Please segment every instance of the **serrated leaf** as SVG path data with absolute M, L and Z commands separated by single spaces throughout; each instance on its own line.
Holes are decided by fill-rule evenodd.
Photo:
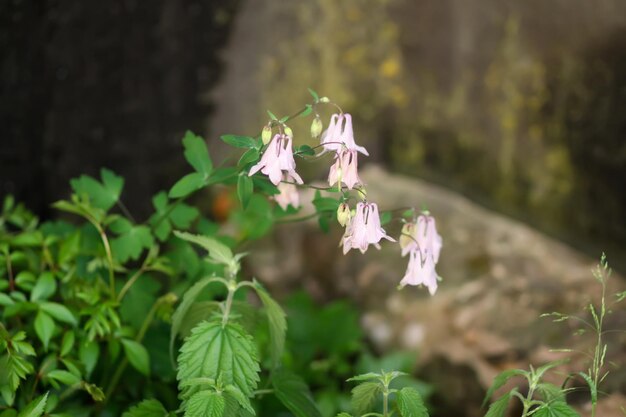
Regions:
M 234 257 L 230 248 L 217 240 L 207 236 L 196 235 L 185 232 L 173 231 L 175 236 L 181 239 L 195 244 L 200 246 L 209 252 L 209 256 L 214 262 L 226 265 L 230 265 Z
M 239 175 L 237 186 L 237 193 L 239 200 L 241 204 L 244 209 L 246 208 L 251 197 L 254 189 L 252 180 L 249 176 L 245 175 Z
M 46 394 L 37 398 L 31 402 L 19 413 L 18 417 L 40 417 L 44 413 L 47 400 L 48 396 L 48 392 Z
M 59 321 L 67 323 L 75 326 L 77 324 L 77 320 L 68 308 L 60 304 L 52 302 L 41 302 L 38 307 L 43 311 L 47 313 L 55 319 Z
M 221 138 L 224 142 L 232 146 L 242 148 L 254 148 L 257 146 L 257 142 L 254 138 L 246 136 L 228 134 L 226 135 L 222 135 Z
M 147 349 L 141 344 L 133 340 L 127 339 L 122 339 L 121 341 L 123 346 L 126 357 L 132 366 L 137 370 L 146 376 L 150 374 L 150 364 L 149 355 Z
M 173 363 L 174 362 L 173 353 L 174 342 L 176 337 L 179 333 L 186 315 L 194 302 L 204 288 L 211 283 L 219 281 L 214 277 L 208 277 L 199 281 L 186 291 L 180 304 L 172 316 L 172 323 L 170 335 L 170 355 Z
M 214 391 L 201 391 L 193 395 L 188 401 L 184 417 L 220 417 L 224 416 L 225 405 L 225 400 L 223 396 Z
M 57 288 L 56 281 L 53 274 L 47 271 L 41 274 L 38 279 L 31 293 L 31 301 L 35 301 L 42 300 L 46 299 L 53 295 Z
M 346 380 L 349 381 L 366 381 L 376 379 L 380 379 L 382 375 L 377 373 L 370 372 L 363 374 L 352 377 Z
M 251 414 L 254 415 L 256 414 L 254 409 L 251 404 L 249 398 L 242 393 L 238 388 L 233 385 L 229 385 L 224 388 L 224 394 L 230 396 L 244 409 Z
M 491 404 L 489 408 L 485 417 L 505 417 L 509 402 L 511 397 L 511 393 L 506 393 L 496 401 Z
M 528 374 L 526 371 L 519 369 L 511 369 L 503 371 L 494 378 L 494 382 L 488 390 L 483 401 L 483 405 L 484 407 L 496 390 L 503 386 L 509 379 L 515 376 L 525 376 Z
M 280 365 L 285 343 L 285 338 L 287 327 L 286 317 L 285 313 L 279 304 L 271 298 L 271 296 L 262 288 L 255 284 L 255 288 L 265 308 L 269 326 L 271 345 L 271 354 L 273 367 L 277 367 Z
M 283 405 L 297 417 L 321 417 L 321 414 L 306 383 L 298 376 L 284 369 L 279 369 L 274 372 L 272 379 L 272 384 L 274 388 L 276 397 L 280 400 Z
M 565 402 L 565 392 L 559 387 L 553 384 L 543 382 L 538 384 L 537 385 L 536 390 L 541 394 L 542 398 L 545 402 L 549 402 L 558 401 Z
M 184 197 L 199 189 L 203 187 L 208 183 L 203 173 L 194 172 L 196 173 L 187 174 L 179 180 L 178 180 L 170 190 L 168 194 L 170 198 L 179 198 Z
M 421 396 L 414 388 L 409 387 L 405 387 L 396 394 L 396 401 L 401 417 L 428 417 L 429 415 Z
M 158 400 L 154 399 L 148 399 L 141 402 L 130 409 L 124 413 L 123 413 L 122 417 L 164 417 L 168 416 L 168 412 L 164 407 Z
M 537 409 L 533 416 L 538 417 L 581 417 L 578 413 L 564 402 L 553 402 L 544 404 Z
M 212 171 L 212 164 L 205 141 L 200 137 L 189 131 L 187 131 L 183 140 L 183 144 L 185 149 L 184 154 L 186 159 L 190 164 L 198 173 L 202 174 L 204 178 L 208 178 Z
M 178 358 L 178 370 L 177 379 L 182 383 L 187 379 L 202 377 L 216 379 L 220 378 L 224 384 L 232 384 L 240 390 L 247 396 L 251 396 L 258 383 L 260 369 L 257 356 L 256 347 L 252 338 L 240 325 L 229 323 L 223 326 L 221 322 L 203 322 L 194 328 L 191 335 L 185 341 L 180 350 L 180 354 Z M 193 387 L 184 387 L 182 391 L 182 397 L 187 398 L 198 390 Z
M 39 338 L 42 342 L 46 351 L 48 347 L 49 342 L 53 334 L 55 329 L 55 325 L 53 319 L 47 314 L 42 311 L 39 311 L 35 319 L 34 325 L 36 333 Z
M 381 391 L 382 387 L 379 382 L 366 382 L 356 386 L 352 390 L 351 404 L 353 412 L 357 415 L 362 415 L 370 411 L 376 400 L 378 395 Z

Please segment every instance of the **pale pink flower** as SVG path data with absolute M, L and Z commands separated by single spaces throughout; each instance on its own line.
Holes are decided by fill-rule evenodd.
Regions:
M 294 178 L 292 178 L 290 174 L 286 173 L 283 177 L 285 182 L 279 183 L 277 187 L 280 192 L 280 194 L 274 196 L 274 199 L 283 210 L 287 210 L 288 205 L 292 205 L 293 208 L 297 208 L 301 206 L 300 205 L 299 193 L 295 184 L 293 184 Z
M 296 164 L 293 156 L 292 137 L 284 134 L 276 134 L 268 145 L 259 162 L 250 169 L 249 176 L 253 175 L 260 170 L 264 174 L 268 176 L 270 180 L 274 185 L 278 185 L 282 178 L 283 172 L 289 175 L 299 184 L 303 183 L 302 178 L 295 172 Z
M 433 254 L 428 252 L 428 250 L 420 250 L 416 248 L 410 252 L 410 257 L 407 269 L 405 275 L 401 281 L 399 286 L 403 287 L 407 285 L 423 285 L 427 287 L 431 295 L 434 295 L 437 289 L 438 284 L 437 283 L 438 276 L 435 270 L 435 264 Z
M 368 247 L 371 243 L 378 249 L 380 249 L 379 241 L 383 238 L 392 241 L 396 241 L 386 234 L 385 230 L 380 226 L 380 218 L 378 208 L 375 203 L 367 203 L 361 202 L 357 204 L 355 216 L 350 220 L 339 246 L 343 246 L 343 253 L 346 254 L 349 250 L 354 248 L 358 249 L 364 254 Z
M 418 216 L 417 225 L 406 227 L 406 230 L 410 233 L 411 237 L 402 247 L 402 256 L 416 249 L 424 251 L 425 250 L 432 256 L 435 265 L 438 261 L 442 245 L 442 239 L 436 229 L 436 223 L 434 217 L 426 214 Z
M 342 149 L 336 155 L 335 163 L 331 166 L 328 179 L 329 184 L 331 187 L 338 182 L 342 182 L 349 189 L 353 189 L 356 184 L 363 184 L 358 175 L 358 169 L 357 152 L 356 150 Z
M 339 114 L 332 114 L 329 126 L 326 131 L 323 132 L 321 138 L 321 143 L 324 148 L 323 152 L 330 151 L 338 152 L 343 148 L 360 152 L 366 155 L 370 155 L 364 147 L 356 145 L 354 138 L 351 115 L 346 113 Z

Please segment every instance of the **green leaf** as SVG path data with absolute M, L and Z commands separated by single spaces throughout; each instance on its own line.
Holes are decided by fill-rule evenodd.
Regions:
M 80 196 L 86 195 L 89 199 L 89 203 L 94 207 L 107 211 L 119 200 L 124 183 L 124 179 L 111 171 L 103 168 L 101 171 L 102 184 L 93 178 L 85 175 L 71 180 L 70 183 L 76 194 Z
M 365 381 L 372 380 L 376 379 L 376 380 L 380 379 L 382 375 L 377 373 L 370 372 L 368 373 L 367 373 L 355 376 L 348 379 L 346 380 L 349 381 Z
M 493 383 L 487 392 L 484 400 L 483 401 L 483 405 L 484 407 L 496 390 L 503 386 L 509 379 L 515 376 L 525 376 L 528 374 L 526 371 L 519 369 L 510 369 L 502 372 L 495 377 Z
M 405 387 L 396 394 L 396 400 L 398 408 L 402 417 L 428 417 L 429 415 L 421 396 L 414 388 Z
M 114 258 L 121 264 L 125 263 L 130 259 L 137 260 L 145 248 L 148 249 L 153 245 L 154 240 L 149 227 L 144 225 L 132 226 L 128 229 L 124 230 L 119 236 L 111 241 L 111 248 Z
M 147 399 L 136 405 L 124 413 L 123 413 L 122 417 L 168 417 L 168 412 L 164 407 L 158 400 L 154 399 Z
M 258 285 L 255 286 L 256 291 L 264 306 L 268 320 L 271 344 L 270 350 L 271 354 L 273 367 L 275 368 L 280 365 L 285 343 L 285 336 L 287 328 L 286 316 L 284 311 L 278 303 L 272 299 L 270 295 L 262 288 Z
M 217 240 L 207 236 L 196 235 L 185 232 L 174 231 L 174 235 L 180 239 L 193 243 L 200 246 L 209 252 L 209 256 L 213 262 L 229 266 L 233 261 L 234 257 L 230 248 Z
M 0 293 L 0 306 L 2 306 L 6 307 L 12 305 L 16 304 L 15 303 L 11 297 L 6 294 L 2 293 Z
M 505 417 L 509 402 L 511 397 L 511 393 L 509 392 L 504 395 L 496 401 L 491 404 L 485 417 Z
M 565 402 L 565 392 L 559 387 L 553 384 L 543 382 L 538 384 L 537 385 L 536 390 L 540 393 L 542 398 L 545 402 L 549 402 L 558 401 Z
M 243 208 L 246 208 L 253 192 L 253 181 L 249 176 L 244 174 L 240 174 L 238 179 L 237 188 L 237 192 L 239 200 Z
M 97 363 L 99 355 L 100 349 L 98 343 L 94 341 L 85 342 L 80 345 L 79 352 L 79 358 L 85 367 L 87 375 L 90 375 Z
M 297 417 L 321 417 L 321 413 L 318 408 L 309 389 L 304 381 L 298 376 L 284 369 L 280 369 L 275 371 L 272 378 L 272 382 L 275 392 L 276 397 L 280 400 L 283 405 Z
M 121 341 L 127 358 L 132 366 L 137 370 L 148 377 L 150 373 L 149 354 L 145 347 L 141 344 L 135 341 L 128 339 L 122 339 Z
M 46 394 L 37 398 L 31 402 L 19 413 L 18 417 L 40 417 L 44 413 L 47 400 L 48 396 L 48 392 Z
M 47 313 L 55 319 L 59 321 L 67 323 L 73 325 L 77 325 L 77 320 L 68 308 L 60 304 L 52 302 L 42 302 L 39 304 L 40 310 L 41 310 Z
M 67 331 L 64 335 L 63 339 L 62 340 L 60 351 L 60 355 L 62 356 L 66 356 L 72 349 L 74 345 L 75 341 L 75 335 L 73 331 Z
M 37 314 L 34 324 L 35 329 L 36 333 L 43 344 L 46 351 L 47 351 L 49 342 L 53 334 L 55 329 L 55 325 L 53 319 L 47 314 L 40 310 Z
M 186 316 L 192 305 L 203 289 L 212 282 L 219 282 L 215 277 L 209 277 L 201 280 L 196 283 L 187 291 L 185 293 L 180 304 L 172 316 L 172 323 L 170 335 L 170 343 L 169 347 L 172 363 L 174 362 L 173 355 L 174 342 L 176 337 L 180 331 Z
M 539 417 L 581 417 L 578 413 L 564 402 L 553 402 L 542 405 L 532 416 Z
M 588 385 L 590 389 L 591 401 L 593 405 L 597 404 L 597 387 L 595 383 L 591 377 L 587 374 L 584 372 L 579 372 L 578 374 L 585 380 Z
M 302 155 L 310 156 L 314 156 L 315 154 L 315 152 L 313 148 L 307 145 L 302 145 L 296 150 L 295 154 Z
M 76 384 L 80 383 L 81 379 L 77 376 L 67 371 L 63 370 L 53 370 L 47 374 L 47 378 L 53 379 L 62 383 L 68 386 L 72 386 Z
M 381 384 L 378 382 L 365 382 L 353 388 L 352 391 L 351 405 L 354 413 L 359 416 L 370 411 L 376 400 L 382 388 Z
M 185 149 L 184 154 L 186 159 L 195 170 L 206 178 L 210 176 L 213 167 L 212 164 L 205 141 L 200 137 L 189 131 L 187 131 L 183 140 L 183 144 Z
M 207 182 L 206 177 L 201 173 L 196 172 L 186 175 L 176 182 L 169 192 L 169 198 L 179 198 L 184 197 L 201 188 L 205 186 Z
M 225 135 L 222 135 L 221 138 L 224 142 L 232 146 L 242 148 L 255 148 L 258 143 L 254 138 L 246 136 L 229 134 Z
M 310 88 L 308 88 L 309 93 L 310 93 L 316 102 L 319 101 L 319 94 L 318 96 L 317 92 Z
M 238 388 L 233 385 L 229 385 L 224 388 L 224 394 L 229 396 L 233 398 L 241 407 L 254 416 L 256 414 L 254 409 L 251 404 L 249 398 L 242 393 Z
M 201 301 L 199 302 L 194 302 L 185 314 L 179 329 L 179 333 L 182 338 L 184 338 L 190 335 L 193 328 L 201 322 L 216 317 L 221 317 L 221 312 L 220 303 L 216 301 Z M 233 311 L 231 308 L 231 314 Z
M 391 221 L 392 219 L 392 213 L 388 211 L 384 212 L 383 211 L 380 215 L 380 221 L 381 225 L 385 225 Z
M 247 150 L 240 158 L 236 166 L 240 169 L 251 163 L 256 162 L 259 160 L 260 155 L 258 150 L 254 148 L 250 148 L 252 149 Z
M 45 271 L 47 272 L 42 273 L 38 279 L 36 284 L 31 293 L 31 301 L 36 301 L 46 299 L 53 295 L 56 290 L 56 282 L 54 276 L 51 272 Z
M 194 328 L 191 335 L 185 341 L 180 350 L 180 354 L 178 358 L 178 371 L 177 378 L 182 386 L 187 379 L 202 377 L 216 379 L 220 378 L 224 384 L 232 384 L 240 390 L 247 396 L 251 396 L 258 383 L 260 369 L 257 357 L 256 347 L 253 338 L 239 325 L 230 322 L 223 326 L 221 322 L 203 322 Z M 183 387 L 182 392 L 183 398 L 188 398 L 199 388 L 195 387 Z
M 225 408 L 225 400 L 223 396 L 213 391 L 201 391 L 193 395 L 188 401 L 184 417 L 223 417 Z
M 313 201 L 312 201 L 315 207 L 317 212 L 331 212 L 336 213 L 337 210 L 340 204 L 340 200 L 333 198 L 323 197 L 316 195 Z
M 267 112 L 267 113 L 272 120 L 278 120 L 278 119 L 270 110 L 266 110 Z
M 305 109 L 299 115 L 299 117 L 305 117 L 309 115 L 313 110 L 312 106 L 310 104 L 306 104 Z

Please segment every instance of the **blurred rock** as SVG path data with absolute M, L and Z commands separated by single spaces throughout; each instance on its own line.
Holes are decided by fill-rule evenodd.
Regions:
M 526 369 L 565 356 L 573 358 L 570 364 L 559 368 L 562 372 L 587 370 L 585 356 L 550 352 L 549 347 L 585 350 L 594 345 L 590 336 L 572 337 L 577 327 L 568 322 L 554 324 L 550 318 L 540 318 L 540 314 L 555 311 L 588 317 L 583 308 L 589 301 L 598 302 L 601 288 L 590 272 L 596 261 L 520 223 L 478 206 L 462 196 L 423 181 L 391 174 L 375 166 L 369 166 L 363 173 L 370 199 L 378 203 L 382 210 L 400 207 L 426 205 L 435 217 L 444 243 L 437 272 L 444 278 L 436 295 L 431 297 L 425 289 L 409 288 L 397 292 L 396 287 L 405 271 L 407 259 L 401 258 L 397 244 L 384 243 L 381 252 L 371 248 L 364 256 L 354 250 L 344 257 L 336 246 L 342 230 L 337 226 L 326 236 L 312 223 L 288 226 L 286 230 L 279 229 L 273 239 L 274 249 L 264 242 L 260 247 L 268 253 L 281 254 L 272 257 L 272 277 L 259 272 L 266 270 L 265 255 L 251 255 L 249 266 L 278 293 L 305 286 L 320 300 L 350 296 L 364 311 L 362 323 L 374 346 L 381 351 L 399 348 L 412 348 L 419 356 L 419 377 L 436 384 L 438 415 L 477 416 L 485 414 L 479 407 L 485 391 L 499 371 L 513 367 Z M 622 333 L 607 333 L 606 339 L 610 344 L 606 360 L 623 363 L 626 356 L 626 336 Z M 601 387 L 606 392 L 624 391 L 624 371 L 613 369 Z M 614 311 L 607 323 L 607 328 L 626 328 L 626 315 L 623 307 Z M 607 295 L 626 288 L 623 278 L 614 273 L 609 282 Z M 400 225 L 393 222 L 385 226 L 390 235 L 398 235 Z M 583 394 L 575 399 L 583 407 L 589 396 Z M 564 377 L 558 375 L 554 382 L 560 384 Z M 298 265 L 293 264 L 294 258 L 302 262 Z

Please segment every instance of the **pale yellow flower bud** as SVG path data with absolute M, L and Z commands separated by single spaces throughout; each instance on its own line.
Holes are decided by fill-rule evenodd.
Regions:
M 262 135 L 261 136 L 263 144 L 266 145 L 270 142 L 272 135 L 272 130 L 270 126 L 268 125 L 267 125 L 263 128 L 262 133 Z
M 311 138 L 315 138 L 319 137 L 322 132 L 323 126 L 321 119 L 317 116 L 316 116 L 311 125 L 310 131 L 311 133 Z
M 289 137 L 293 138 L 293 132 L 291 128 L 285 125 L 284 129 L 284 133 Z
M 414 230 L 414 223 L 407 223 L 403 226 L 399 240 L 399 243 L 402 249 L 404 249 L 414 242 L 413 234 Z
M 350 220 L 352 216 L 352 214 L 349 206 L 345 203 L 341 203 L 338 208 L 337 213 L 337 219 L 339 223 L 342 227 L 345 227 L 346 225 Z
M 330 99 L 329 98 L 324 96 L 319 99 L 319 102 L 324 103 L 329 103 L 330 101 Z

